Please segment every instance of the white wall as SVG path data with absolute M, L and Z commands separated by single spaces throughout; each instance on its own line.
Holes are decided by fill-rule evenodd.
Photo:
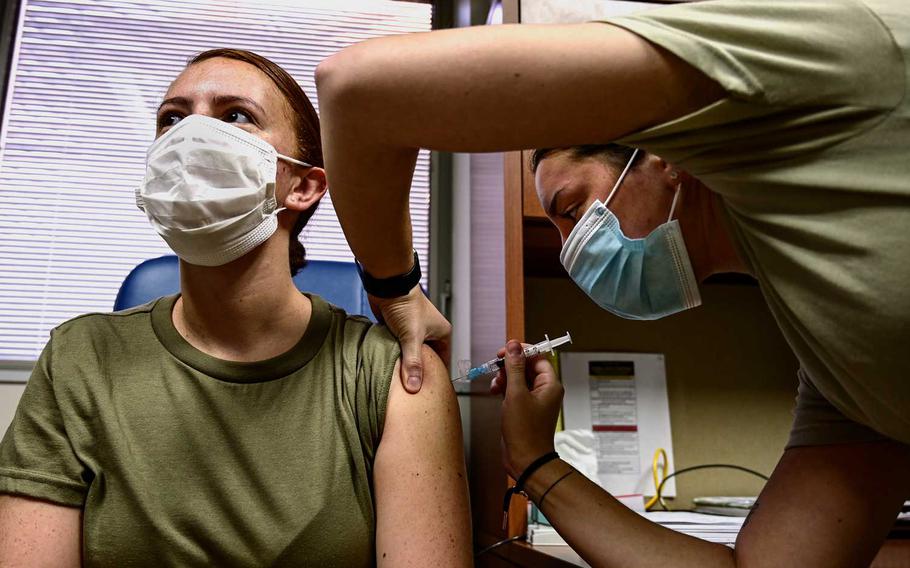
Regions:
M 506 338 L 505 241 L 503 188 L 504 184 L 503 153 L 487 153 L 470 155 L 470 263 L 470 308 L 471 360 L 476 363 L 490 360 L 505 343 Z
M 30 370 L 20 369 L 0 369 L 0 439 L 4 435 L 13 418 L 17 406 L 25 387 L 25 382 L 30 374 Z
M 0 438 L 5 433 L 14 416 L 15 410 L 24 389 L 25 383 L 19 384 L 12 383 L 10 384 L 0 384 Z

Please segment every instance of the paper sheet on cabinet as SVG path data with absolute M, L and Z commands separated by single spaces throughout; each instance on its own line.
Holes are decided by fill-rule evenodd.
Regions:
M 656 489 L 652 480 L 651 465 L 656 448 L 665 448 L 672 472 L 673 457 L 665 374 L 664 356 L 660 354 L 589 352 L 562 352 L 560 356 L 560 369 L 566 393 L 564 401 L 565 429 L 583 428 L 593 430 L 596 440 L 598 471 L 598 480 L 601 486 L 614 495 L 653 495 Z M 676 495 L 675 478 L 664 483 L 662 494 L 671 497 Z

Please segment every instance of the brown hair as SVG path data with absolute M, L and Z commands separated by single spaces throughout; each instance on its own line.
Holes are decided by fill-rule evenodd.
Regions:
M 268 76 L 283 94 L 293 113 L 294 127 L 297 145 L 295 158 L 320 168 L 324 166 L 320 133 L 319 118 L 312 104 L 303 90 L 293 77 L 281 67 L 265 57 L 249 51 L 229 48 L 217 48 L 202 52 L 194 57 L 188 62 L 188 66 L 210 59 L 221 57 L 241 61 L 254 66 Z M 318 206 L 318 202 L 310 208 L 300 213 L 291 232 L 289 248 L 289 259 L 291 275 L 295 275 L 305 264 L 305 249 L 299 238 L 299 234 L 310 219 Z
M 610 165 L 621 169 L 625 167 L 632 155 L 634 148 L 618 144 L 608 143 L 610 144 L 583 145 L 555 148 L 543 148 L 534 150 L 530 159 L 531 171 L 535 173 L 541 161 L 549 156 L 565 152 L 569 153 L 570 157 L 576 160 L 580 160 L 591 157 L 595 157 Z M 640 152 L 636 158 L 636 162 L 640 160 L 644 153 Z

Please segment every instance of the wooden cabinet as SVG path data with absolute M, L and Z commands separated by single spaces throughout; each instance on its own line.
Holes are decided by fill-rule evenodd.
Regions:
M 534 180 L 534 176 L 530 169 L 530 165 L 531 151 L 524 151 L 516 154 L 520 155 L 522 199 L 523 199 L 522 208 L 524 220 L 548 222 L 546 214 L 537 196 Z

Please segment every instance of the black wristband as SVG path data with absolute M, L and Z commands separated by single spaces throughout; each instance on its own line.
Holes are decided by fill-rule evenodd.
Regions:
M 393 298 L 406 295 L 415 286 L 419 283 L 422 275 L 420 267 L 418 254 L 415 249 L 413 256 L 413 267 L 406 273 L 385 278 L 377 278 L 372 276 L 364 270 L 360 263 L 356 262 L 357 269 L 364 287 L 367 293 L 373 296 L 381 298 Z
M 507 530 L 508 512 L 512 496 L 516 493 L 524 494 L 524 485 L 529 477 L 539 468 L 550 461 L 560 458 L 558 453 L 554 451 L 543 455 L 536 459 L 530 464 L 525 469 L 520 475 L 515 486 L 508 489 L 504 497 L 503 508 L 503 530 Z
M 557 452 L 553 451 L 541 456 L 528 465 L 519 477 L 515 486 L 516 492 L 522 492 L 524 489 L 524 485 L 531 474 L 532 474 L 544 464 L 555 459 L 559 459 L 559 456 Z

